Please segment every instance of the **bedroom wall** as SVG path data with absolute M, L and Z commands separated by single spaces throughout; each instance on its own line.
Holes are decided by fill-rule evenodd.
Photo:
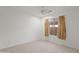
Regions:
M 66 26 L 67 36 L 66 41 L 61 40 L 54 36 L 52 36 L 50 35 L 48 39 L 53 42 L 57 43 L 58 44 L 64 45 L 70 47 L 77 49 L 79 49 L 79 26 L 78 28 L 79 24 L 79 7 L 70 7 L 70 8 L 63 10 L 60 12 L 56 12 L 51 15 L 48 16 L 52 16 L 56 17 L 62 15 L 64 15 L 66 18 Z
M 33 16 L 30 14 L 22 12 L 18 12 L 16 11 L 10 10 L 6 7 L 7 8 L 1 8 L 0 6 L 0 49 L 9 47 L 24 43 L 33 41 L 34 40 L 41 40 L 39 39 L 45 40 L 47 39 L 48 41 L 49 38 L 45 38 L 44 33 L 44 19 L 40 18 L 40 19 L 37 17 Z M 78 21 L 79 17 L 79 7 L 70 7 L 70 8 L 63 10 L 59 11 L 61 12 L 53 11 L 55 12 L 51 15 L 49 16 L 53 16 L 56 17 L 61 15 L 65 15 L 66 17 L 66 24 L 67 36 L 67 40 L 65 41 L 58 40 L 58 38 L 57 38 L 53 40 L 51 39 L 56 38 L 51 36 L 50 37 L 50 39 L 56 43 L 63 45 L 65 45 L 69 47 L 76 48 L 74 49 L 79 49 L 79 29 L 78 24 L 79 26 L 79 19 Z
M 23 13 L 20 12 L 10 11 L 9 11 L 5 8 L 5 10 L 3 9 L 4 10 L 0 10 L 0 49 L 1 49 L 13 46 L 24 43 L 27 43 L 32 41 L 41 39 L 41 31 L 40 33 L 41 29 L 40 23 L 41 25 L 39 18 L 33 16 L 29 14 L 21 12 Z
M 73 48 L 78 49 L 79 49 L 79 26 L 78 28 L 79 20 L 79 7 L 75 7 L 73 8 L 72 8 L 68 10 L 65 11 L 67 12 L 63 12 L 66 16 L 66 21 L 67 25 L 66 23 L 67 29 L 67 40 L 65 44 L 66 45 Z

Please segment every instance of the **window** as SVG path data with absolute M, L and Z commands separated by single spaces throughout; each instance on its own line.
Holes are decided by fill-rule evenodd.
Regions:
M 45 36 L 54 35 L 58 37 L 59 39 L 66 40 L 66 29 L 65 20 L 65 16 L 59 16 L 58 18 L 54 18 L 50 17 L 52 18 L 47 18 L 45 22 Z
M 49 35 L 57 35 L 58 22 L 57 18 L 50 18 L 48 19 L 49 23 L 48 21 L 49 25 Z

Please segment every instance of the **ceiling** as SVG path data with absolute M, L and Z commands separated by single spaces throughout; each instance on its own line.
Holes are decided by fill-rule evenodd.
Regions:
M 69 7 L 63 6 L 43 6 L 45 7 L 41 6 L 1 6 L 0 9 L 0 14 L 7 14 L 5 15 L 10 14 L 18 14 L 16 13 L 21 14 L 23 14 L 37 16 L 44 16 L 41 14 L 41 10 L 46 9 L 52 10 L 52 12 L 50 13 L 55 14 L 57 12 L 62 12 L 60 11 L 71 9 L 69 8 L 73 8 L 75 7 L 71 7 L 67 6 Z

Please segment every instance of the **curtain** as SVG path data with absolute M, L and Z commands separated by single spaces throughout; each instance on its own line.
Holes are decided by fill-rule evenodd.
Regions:
M 45 36 L 49 36 L 48 30 L 49 24 L 48 23 L 48 19 L 46 19 L 45 22 Z
M 66 29 L 65 20 L 65 16 L 59 16 L 59 22 L 58 26 L 59 24 L 58 29 L 58 38 L 64 40 L 66 40 Z

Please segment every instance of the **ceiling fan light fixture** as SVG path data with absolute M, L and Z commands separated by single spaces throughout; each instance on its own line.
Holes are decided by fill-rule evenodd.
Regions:
M 42 9 L 41 12 L 42 15 L 46 15 L 52 13 L 53 11 L 49 9 Z

